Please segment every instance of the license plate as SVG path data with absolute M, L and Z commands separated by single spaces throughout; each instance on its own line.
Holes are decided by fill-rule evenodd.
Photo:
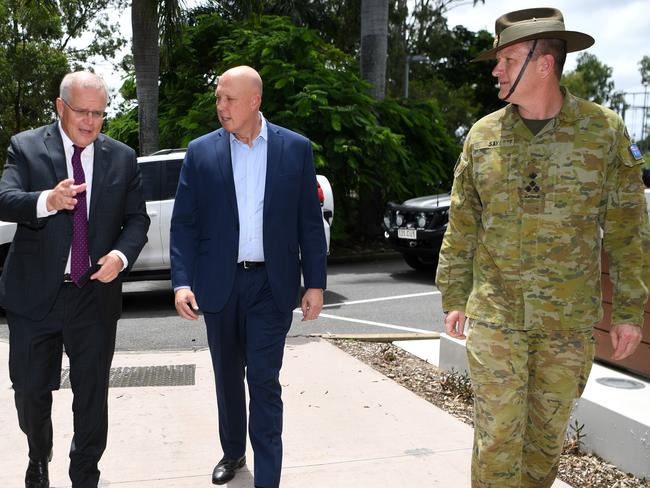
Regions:
M 398 238 L 407 239 L 417 239 L 417 230 L 415 229 L 398 228 Z

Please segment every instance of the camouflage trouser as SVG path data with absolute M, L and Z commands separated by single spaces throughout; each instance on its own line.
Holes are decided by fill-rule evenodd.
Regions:
M 467 343 L 467 351 L 470 373 L 474 391 L 474 444 L 472 462 L 472 488 L 549 488 L 555 479 L 573 402 L 582 394 L 593 362 L 594 343 L 592 330 L 562 331 L 533 331 L 511 330 L 502 326 L 471 320 Z

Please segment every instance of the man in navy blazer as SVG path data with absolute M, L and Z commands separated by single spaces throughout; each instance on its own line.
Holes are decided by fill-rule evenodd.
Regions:
M 227 70 L 218 80 L 216 89 L 217 111 L 222 128 L 192 141 L 189 145 L 181 172 L 171 223 L 171 265 L 176 309 L 181 317 L 196 321 L 198 309 L 203 311 L 215 375 L 219 420 L 219 434 L 224 456 L 213 470 L 213 484 L 226 484 L 245 463 L 247 415 L 244 379 L 247 378 L 250 400 L 249 429 L 254 455 L 255 487 L 274 488 L 279 487 L 282 461 L 282 404 L 279 377 L 286 336 L 292 321 L 292 311 L 298 303 L 301 269 L 306 290 L 301 303 L 304 321 L 317 318 L 323 305 L 323 291 L 326 285 L 326 244 L 317 192 L 317 184 L 310 141 L 301 135 L 267 122 L 260 111 L 262 80 L 255 70 L 245 65 Z
M 146 243 L 149 224 L 135 152 L 131 148 L 100 133 L 109 94 L 102 79 L 90 72 L 76 72 L 64 76 L 56 103 L 59 122 L 12 136 L 0 185 L 0 219 L 17 223 L 17 229 L 6 260 L 0 283 L 0 305 L 6 309 L 9 328 L 9 367 L 20 429 L 27 435 L 29 459 L 25 480 L 25 488 L 49 488 L 48 464 L 52 454 L 52 390 L 59 389 L 63 347 L 70 360 L 70 377 L 73 394 L 74 432 L 71 445 L 69 474 L 74 488 L 96 488 L 100 474 L 97 465 L 106 446 L 108 422 L 107 405 L 110 367 L 115 347 L 116 323 L 121 313 L 122 277 Z

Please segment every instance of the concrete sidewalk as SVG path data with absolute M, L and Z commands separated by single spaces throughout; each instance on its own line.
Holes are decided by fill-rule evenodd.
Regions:
M 461 488 L 470 486 L 471 428 L 323 340 L 294 338 L 287 342 L 282 379 L 285 406 L 283 488 L 349 488 L 382 487 L 411 488 L 428 487 Z M 195 384 L 190 386 L 155 386 L 110 388 L 110 421 L 108 447 L 100 464 L 102 475 L 100 486 L 132 488 L 190 488 L 211 486 L 211 470 L 221 456 L 218 439 L 214 385 L 209 351 L 195 352 L 132 353 L 116 354 L 112 367 L 195 365 Z M 0 488 L 22 488 L 27 459 L 26 439 L 19 430 L 7 371 L 8 345 L 0 342 L 0 447 Z M 53 417 L 55 433 L 53 461 L 50 465 L 51 488 L 70 487 L 67 472 L 69 447 L 72 433 L 71 390 L 63 389 L 54 393 Z M 227 487 L 232 488 L 253 487 L 253 455 L 249 445 L 247 454 L 248 464 Z M 553 487 L 569 486 L 558 481 Z

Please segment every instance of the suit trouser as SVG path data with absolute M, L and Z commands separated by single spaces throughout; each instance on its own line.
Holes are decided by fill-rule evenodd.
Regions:
M 223 310 L 218 313 L 205 313 L 208 340 L 215 374 L 219 422 L 219 434 L 224 457 L 233 459 L 244 455 L 246 448 L 246 428 L 247 418 L 244 380 L 247 379 L 250 400 L 249 411 L 249 434 L 254 453 L 254 473 L 255 485 L 265 488 L 277 488 L 280 482 L 282 459 L 282 447 L 283 407 L 279 374 L 282 363 L 286 336 L 291 325 L 292 311 L 280 311 L 275 304 L 268 281 L 265 266 L 246 270 L 238 265 L 231 295 Z
M 549 488 L 554 482 L 572 408 L 584 389 L 593 363 L 594 343 L 592 330 L 514 330 L 498 325 L 471 320 L 467 343 L 467 353 L 474 395 L 474 444 L 472 462 L 472 488 Z
M 9 368 L 15 394 L 15 400 L 20 428 L 27 436 L 30 458 L 36 460 L 47 458 L 52 448 L 52 422 L 51 417 L 52 391 L 59 389 L 63 346 L 70 361 L 70 379 L 73 395 L 72 403 L 74 432 L 71 444 L 69 474 L 74 488 L 96 488 L 99 478 L 98 463 L 106 446 L 108 423 L 107 399 L 110 368 L 115 345 L 116 322 L 100 320 L 92 282 L 80 289 L 72 284 L 65 283 L 61 287 L 52 310 L 43 320 L 33 321 L 15 314 L 7 313 L 10 336 L 10 353 Z

